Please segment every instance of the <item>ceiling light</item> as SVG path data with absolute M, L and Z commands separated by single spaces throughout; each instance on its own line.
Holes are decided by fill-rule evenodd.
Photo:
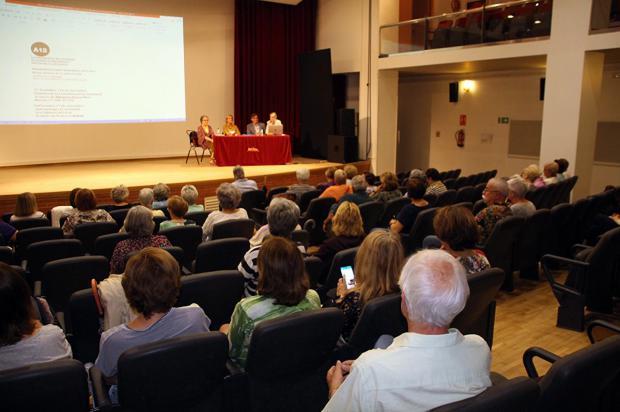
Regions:
M 510 14 L 506 17 L 510 19 L 514 18 L 514 15 Z
M 534 24 L 540 24 L 543 22 L 540 20 L 536 20 L 535 19 Z

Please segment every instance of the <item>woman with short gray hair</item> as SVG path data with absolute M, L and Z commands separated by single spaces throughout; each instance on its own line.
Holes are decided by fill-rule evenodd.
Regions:
M 129 211 L 124 222 L 124 228 L 130 238 L 119 242 L 114 249 L 110 263 L 110 273 L 115 274 L 123 273 L 129 255 L 133 252 L 141 250 L 147 247 L 169 247 L 173 246 L 165 236 L 157 235 L 152 235 L 155 225 L 153 221 L 152 211 L 146 207 L 142 206 L 134 206 Z
M 536 210 L 535 205 L 524 197 L 528 191 L 528 188 L 524 180 L 520 177 L 516 177 L 511 179 L 507 182 L 508 186 L 508 199 L 510 204 L 510 208 L 514 216 L 527 217 L 531 216 Z
M 170 192 L 170 188 L 166 184 L 162 183 L 157 183 L 153 188 L 153 193 L 154 197 L 153 208 L 158 209 L 167 207 L 167 201 Z
M 141 205 L 151 210 L 153 217 L 164 217 L 165 215 L 163 211 L 158 209 L 159 210 L 153 210 L 154 196 L 153 189 L 149 188 L 142 188 L 139 193 L 139 201 Z
M 199 212 L 204 211 L 204 206 L 200 204 L 196 204 L 196 201 L 199 195 L 197 188 L 193 185 L 184 185 L 181 190 L 181 196 L 188 204 L 188 213 L 195 212 Z
M 128 208 L 129 204 L 127 200 L 129 196 L 129 191 L 127 187 L 121 184 L 113 188 L 110 193 L 113 204 L 107 208 L 108 211 L 120 209 L 124 209 Z
M 238 219 L 249 219 L 246 210 L 238 207 L 241 197 L 241 193 L 236 187 L 229 183 L 223 183 L 217 188 L 216 195 L 220 205 L 221 211 L 215 211 L 210 213 L 203 225 L 203 241 L 208 241 L 211 237 L 213 229 L 213 225 L 227 220 Z

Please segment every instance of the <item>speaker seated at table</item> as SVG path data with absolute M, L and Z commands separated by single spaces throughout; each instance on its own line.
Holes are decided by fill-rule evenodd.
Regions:
M 278 118 L 277 120 L 277 115 L 275 112 L 271 112 L 273 113 L 270 113 L 270 118 L 266 125 L 266 128 L 265 133 L 268 135 L 279 135 L 283 134 L 283 127 L 282 123 Z

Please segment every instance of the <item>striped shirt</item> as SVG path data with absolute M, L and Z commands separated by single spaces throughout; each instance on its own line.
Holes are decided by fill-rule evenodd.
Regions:
M 306 296 L 296 306 L 288 306 L 275 304 L 274 299 L 266 296 L 255 296 L 244 298 L 237 304 L 231 317 L 230 328 L 228 336 L 230 344 L 230 358 L 236 362 L 240 367 L 245 367 L 248 351 L 253 330 L 257 324 L 263 321 L 276 318 L 298 312 L 320 308 L 320 299 L 316 291 L 311 289 L 306 292 Z
M 250 248 L 241 261 L 238 266 L 238 271 L 244 276 L 245 282 L 244 295 L 247 297 L 253 296 L 257 294 L 258 272 L 258 265 L 257 261 L 262 242 L 260 245 Z M 298 248 L 304 255 L 305 249 L 303 245 L 298 245 Z

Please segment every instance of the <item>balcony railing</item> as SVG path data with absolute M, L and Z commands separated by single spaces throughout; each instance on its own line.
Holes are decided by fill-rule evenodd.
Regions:
M 518 0 L 484 6 L 467 10 L 435 16 L 404 21 L 397 23 L 380 26 L 381 52 L 382 57 L 391 54 L 476 44 L 549 36 L 551 26 L 552 6 L 552 0 Z

